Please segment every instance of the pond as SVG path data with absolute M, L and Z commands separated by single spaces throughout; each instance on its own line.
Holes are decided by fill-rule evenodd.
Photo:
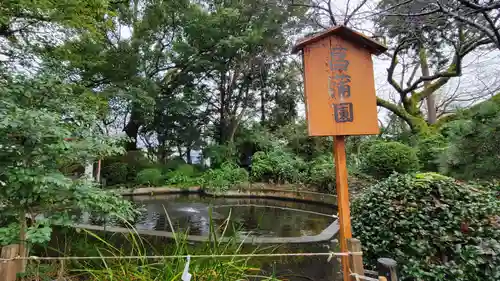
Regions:
M 172 222 L 175 231 L 196 235 L 208 235 L 210 231 L 210 220 L 214 225 L 214 229 L 219 230 L 226 229 L 226 235 L 274 237 L 290 237 L 318 235 L 334 221 L 332 214 L 336 210 L 329 206 L 270 199 L 248 198 L 218 198 L 195 195 L 169 195 L 171 196 L 148 197 L 135 197 L 133 200 L 141 204 L 145 210 L 136 223 L 136 229 L 142 229 L 172 231 L 168 222 L 167 215 Z
M 173 195 L 129 197 L 143 209 L 142 213 L 133 224 L 139 234 L 151 237 L 155 240 L 154 244 L 161 245 L 165 238 L 171 238 L 172 229 L 177 233 L 189 234 L 187 239 L 196 242 L 206 241 L 210 233 L 216 233 L 220 236 L 238 238 L 244 243 L 249 242 L 245 247 L 247 251 L 252 251 L 257 247 L 269 247 L 274 252 L 328 252 L 331 247 L 330 240 L 334 239 L 338 230 L 335 217 L 337 211 L 335 207 L 330 205 L 264 198 L 229 198 L 205 196 L 198 194 L 177 194 Z M 327 262 L 325 257 L 303 257 L 299 258 L 259 259 L 264 273 L 286 272 L 289 276 L 286 280 L 338 280 L 333 277 L 334 271 L 332 264 Z M 104 223 L 90 216 L 84 216 L 81 222 L 86 228 L 96 230 L 104 230 L 93 226 Z M 106 222 L 106 231 L 117 232 L 128 232 L 127 228 L 116 222 Z

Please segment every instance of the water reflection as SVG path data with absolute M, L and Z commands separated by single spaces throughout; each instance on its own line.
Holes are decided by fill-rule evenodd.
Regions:
M 171 195 L 158 197 L 134 197 L 134 200 L 144 207 L 144 211 L 135 224 L 136 228 L 143 229 L 165 231 L 172 231 L 168 221 L 169 217 L 175 231 L 197 235 L 208 235 L 210 231 L 210 220 L 214 223 L 213 228 L 220 233 L 224 230 L 227 235 L 233 235 L 244 236 L 248 235 L 272 237 L 291 237 L 317 235 L 333 222 L 333 218 L 326 215 L 336 212 L 333 208 L 326 206 L 320 206 L 313 204 L 267 199 L 252 199 L 216 198 L 187 195 Z

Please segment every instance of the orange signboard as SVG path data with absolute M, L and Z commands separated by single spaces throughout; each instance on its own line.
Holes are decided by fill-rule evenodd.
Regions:
M 384 47 L 369 39 L 345 27 L 337 27 L 321 35 L 305 41 L 297 47 L 303 50 L 304 75 L 306 102 L 306 111 L 309 135 L 314 136 L 359 135 L 379 134 L 377 114 L 376 99 L 373 70 L 372 53 L 382 52 Z M 370 42 L 373 46 L 367 47 L 366 42 Z

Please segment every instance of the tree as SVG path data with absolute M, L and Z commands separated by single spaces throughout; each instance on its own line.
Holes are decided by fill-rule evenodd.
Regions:
M 33 66 L 33 58 L 37 55 L 37 51 L 49 46 L 55 46 L 71 37 L 83 34 L 92 35 L 98 35 L 107 27 L 112 25 L 112 17 L 113 13 L 109 1 L 105 0 L 96 1 L 92 0 L 69 0 L 64 2 L 47 0 L 33 1 L 21 0 L 19 1 L 1 1 L 0 6 L 0 52 L 1 57 L 0 66 L 4 64 L 16 68 L 29 65 Z
M 235 133 L 245 116 L 254 114 L 250 111 L 258 102 L 265 103 L 268 95 L 262 81 L 266 80 L 265 75 L 269 68 L 269 63 L 285 51 L 286 33 L 289 28 L 294 26 L 294 15 L 283 1 L 229 1 L 214 1 L 209 3 L 208 9 L 199 6 L 184 18 L 185 30 L 185 40 L 180 41 L 176 46 L 177 60 L 179 65 L 186 61 L 197 65 L 192 67 L 199 70 L 199 76 L 203 77 L 202 82 L 210 95 L 208 106 L 218 114 L 213 122 L 217 129 L 215 139 L 221 144 L 233 141 Z
M 406 115 L 398 107 L 394 107 L 383 99 L 378 100 L 379 105 L 384 106 L 408 122 L 414 131 L 419 131 L 426 126 L 418 116 L 421 111 L 418 106 L 424 99 L 427 104 L 427 123 L 434 124 L 437 120 L 436 92 L 453 78 L 462 75 L 462 61 L 465 56 L 476 49 L 491 42 L 485 35 L 459 22 L 450 22 L 441 14 L 428 11 L 429 7 L 428 2 L 416 1 L 404 3 L 392 0 L 381 1 L 378 8 L 382 11 L 377 20 L 380 26 L 379 31 L 393 39 L 394 44 L 391 64 L 388 70 L 388 81 L 399 94 L 404 110 L 410 115 Z M 397 82 L 394 78 L 394 72 L 400 60 L 407 65 L 401 65 L 402 72 L 401 82 Z M 407 55 L 406 61 L 400 57 Z M 447 57 L 452 57 L 451 61 Z
M 375 37 L 388 37 L 390 50 L 387 55 L 390 59 L 390 65 L 387 70 L 387 81 L 399 95 L 399 101 L 395 103 L 378 97 L 377 104 L 387 109 L 406 122 L 414 133 L 420 134 L 429 132 L 429 124 L 434 124 L 437 120 L 436 100 L 435 93 L 453 78 L 462 76 L 462 59 L 473 51 L 492 42 L 488 37 L 474 29 L 467 26 L 461 22 L 450 22 L 439 14 L 428 12 L 427 1 L 409 1 L 385 0 L 378 3 L 376 16 L 372 16 L 377 27 Z M 339 17 L 334 14 L 333 4 L 323 0 L 320 4 L 307 5 L 311 8 L 327 14 L 330 26 L 339 23 Z M 427 118 L 424 117 L 424 113 L 421 109 L 421 104 L 427 100 Z M 400 79 L 396 80 L 396 71 L 401 71 Z M 354 18 L 353 13 L 349 16 L 342 16 L 350 19 L 347 24 Z M 368 1 L 361 1 L 359 7 L 366 5 Z M 352 9 L 352 13 L 358 12 L 361 8 Z
M 68 42 L 49 55 L 57 55 L 60 59 L 68 62 L 67 71 L 68 75 L 85 84 L 90 88 L 98 89 L 100 93 L 107 96 L 109 100 L 121 105 L 126 104 L 128 114 L 122 128 L 129 138 L 126 148 L 129 151 L 138 149 L 137 142 L 139 136 L 146 125 L 154 120 L 154 110 L 149 110 L 154 106 L 160 93 L 169 94 L 186 80 L 185 71 L 186 65 L 178 66 L 172 60 L 173 45 L 180 33 L 181 27 L 179 23 L 183 11 L 190 9 L 189 1 L 165 1 L 145 0 L 143 1 L 133 1 L 129 3 L 117 4 L 116 26 L 108 28 L 104 40 L 96 40 L 86 37 L 80 37 Z M 129 36 L 123 34 L 125 29 L 130 32 Z
M 483 1 L 473 0 L 462 0 L 440 1 L 436 0 L 426 1 L 406 1 L 396 0 L 385 10 L 387 15 L 395 12 L 397 17 L 410 17 L 431 16 L 449 22 L 454 22 L 462 24 L 469 29 L 474 30 L 479 33 L 485 38 L 496 48 L 500 49 L 500 18 L 498 14 L 498 9 L 500 9 L 500 1 L 494 0 L 487 0 Z M 418 10 L 413 9 L 415 4 L 418 5 Z
M 0 181 L 0 196 L 3 216 L 14 215 L 20 226 L 19 242 L 22 246 L 21 254 L 24 254 L 27 233 L 32 237 L 32 242 L 41 243 L 50 240 L 50 225 L 67 225 L 71 223 L 71 213 L 85 211 L 117 216 L 123 219 L 131 219 L 133 212 L 131 203 L 111 193 L 103 191 L 96 186 L 91 179 L 85 178 L 74 179 L 71 175 L 64 174 L 61 169 L 64 165 L 75 164 L 83 165 L 109 155 L 120 152 L 113 139 L 104 136 L 96 130 L 96 120 L 100 112 L 101 100 L 92 93 L 75 84 L 67 84 L 55 78 L 54 73 L 38 74 L 32 78 L 17 76 L 0 80 L 0 90 L 3 94 L 0 103 Z

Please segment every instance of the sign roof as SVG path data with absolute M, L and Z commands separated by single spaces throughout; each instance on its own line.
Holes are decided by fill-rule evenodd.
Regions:
M 331 35 L 335 35 L 340 37 L 347 41 L 349 41 L 356 45 L 363 47 L 368 50 L 371 54 L 379 55 L 387 51 L 387 47 L 372 39 L 368 37 L 345 26 L 335 26 L 325 31 L 315 35 L 299 40 L 297 44 L 292 48 L 292 53 L 296 53 L 303 49 L 307 45 L 313 43 Z

